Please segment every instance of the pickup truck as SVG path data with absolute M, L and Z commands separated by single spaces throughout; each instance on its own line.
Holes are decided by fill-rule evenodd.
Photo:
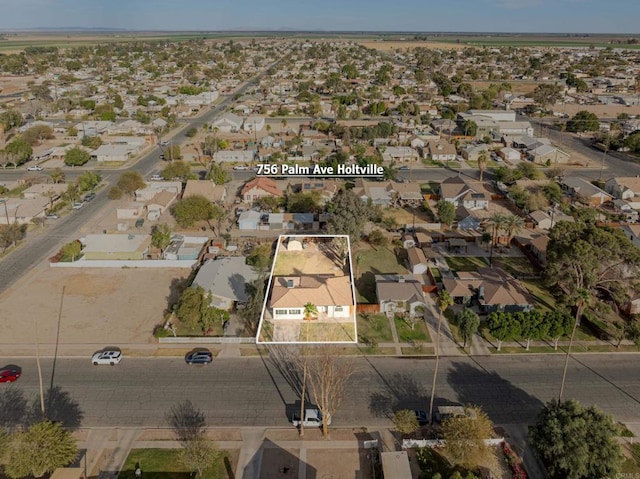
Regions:
M 323 425 L 323 419 L 322 414 L 320 410 L 315 408 L 305 409 L 305 416 L 304 421 L 301 422 L 304 427 L 312 427 L 314 426 L 319 427 Z M 294 413 L 291 420 L 292 424 L 297 427 L 301 424 L 300 417 L 299 413 Z M 328 424 L 332 423 L 329 419 Z

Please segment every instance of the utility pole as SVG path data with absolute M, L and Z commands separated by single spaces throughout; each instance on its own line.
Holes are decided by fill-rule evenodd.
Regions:
M 38 372 L 39 382 L 40 401 L 41 411 L 43 419 L 45 418 L 45 409 L 44 396 L 42 376 L 42 372 L 41 368 L 39 350 L 38 327 L 37 318 L 35 321 L 35 328 L 36 350 L 36 360 Z

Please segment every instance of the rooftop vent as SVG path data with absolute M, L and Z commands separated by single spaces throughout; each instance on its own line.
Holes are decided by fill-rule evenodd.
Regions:
M 287 279 L 286 281 L 285 279 L 286 287 L 289 288 L 293 288 L 294 286 L 294 281 L 291 279 Z

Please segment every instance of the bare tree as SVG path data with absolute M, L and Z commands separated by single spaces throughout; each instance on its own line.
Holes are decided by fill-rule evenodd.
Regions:
M 329 346 L 322 346 L 317 351 L 317 355 L 308 359 L 307 379 L 312 396 L 323 417 L 323 436 L 328 439 L 328 427 L 333 416 L 340 406 L 345 394 L 348 382 L 354 371 L 352 362 L 339 355 L 335 349 Z
M 185 446 L 190 442 L 195 440 L 200 437 L 204 436 L 206 424 L 204 414 L 200 410 L 196 408 L 190 400 L 186 400 L 173 406 L 165 418 L 173 430 L 179 442 Z

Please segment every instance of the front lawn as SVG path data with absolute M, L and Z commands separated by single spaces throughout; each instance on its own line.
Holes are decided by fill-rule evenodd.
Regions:
M 135 466 L 138 462 L 144 479 L 192 479 L 191 471 L 182 464 L 179 458 L 180 449 L 132 449 L 119 475 L 120 479 L 135 479 Z M 238 458 L 238 451 L 222 451 L 222 458 L 215 467 L 205 470 L 201 479 L 224 479 L 233 478 Z
M 476 271 L 480 268 L 488 267 L 488 264 L 484 258 L 480 257 L 454 256 L 452 257 L 445 257 L 446 261 L 450 269 L 454 271 Z
M 556 302 L 555 299 L 544 285 L 543 286 L 542 280 L 520 280 L 523 285 L 536 300 L 536 307 L 544 312 L 548 310 L 554 310 L 556 306 Z
M 413 330 L 410 324 L 398 316 L 397 315 L 394 319 L 399 341 L 403 343 L 420 342 L 432 342 L 425 322 L 421 319 L 416 320 Z
M 305 321 L 305 327 L 300 329 L 300 335 L 298 339 L 301 342 L 350 342 L 355 340 L 355 325 L 352 323 L 319 323 L 311 321 Z
M 367 344 L 377 344 L 381 342 L 392 342 L 393 339 L 390 324 L 388 318 L 383 314 L 359 314 L 357 317 L 357 325 L 359 342 Z

